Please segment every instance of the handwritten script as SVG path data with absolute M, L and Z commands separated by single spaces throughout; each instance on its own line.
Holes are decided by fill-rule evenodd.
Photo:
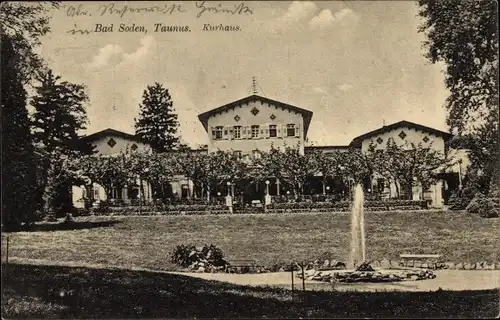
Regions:
M 236 5 L 231 9 L 223 7 L 221 4 L 215 5 L 207 5 L 205 1 L 200 2 L 196 2 L 196 7 L 200 10 L 196 16 L 197 18 L 201 17 L 203 13 L 207 12 L 208 13 L 219 13 L 236 15 L 240 15 L 244 14 L 248 15 L 253 14 L 252 10 L 242 2 L 240 4 Z
M 94 16 L 117 16 L 123 19 L 126 15 L 149 14 L 153 14 L 170 15 L 194 12 L 198 19 L 205 14 L 232 15 L 253 15 L 253 10 L 243 2 L 236 4 L 217 4 L 210 2 L 202 1 L 194 3 L 194 8 L 192 8 L 192 3 L 166 3 L 162 5 L 141 5 L 133 6 L 128 4 L 114 3 L 103 4 L 93 8 L 89 8 L 82 4 L 77 6 L 69 5 L 64 5 L 60 8 L 66 8 L 66 15 L 69 17 L 77 17 L 84 16 L 89 17 Z

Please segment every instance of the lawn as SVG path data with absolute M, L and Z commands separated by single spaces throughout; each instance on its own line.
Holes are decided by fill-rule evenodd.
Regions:
M 163 216 L 141 217 L 92 217 L 78 218 L 76 224 L 65 229 L 62 225 L 45 223 L 37 226 L 37 230 L 28 232 L 2 233 L 2 239 L 9 237 L 9 256 L 19 258 L 58 261 L 139 267 L 162 270 L 172 270 L 176 267 L 168 260 L 172 249 L 179 244 L 214 244 L 222 248 L 229 259 L 254 259 L 263 265 L 270 266 L 278 263 L 314 259 L 326 252 L 334 259 L 345 261 L 348 254 L 350 218 L 348 213 L 308 213 L 304 214 Z M 498 262 L 500 247 L 499 219 L 484 219 L 463 213 L 447 212 L 370 212 L 366 213 L 367 259 L 398 259 L 400 253 L 439 253 L 449 262 Z M 2 241 L 2 261 L 5 256 L 6 241 Z
M 36 266 L 11 264 L 6 268 L 2 265 L 2 318 L 84 318 L 88 319 L 111 318 L 279 318 L 463 318 L 492 318 L 498 315 L 499 294 L 497 290 L 420 292 L 322 292 L 318 291 L 296 292 L 293 302 L 290 290 L 267 287 L 250 287 L 221 282 L 209 281 L 180 275 L 120 270 L 75 268 L 51 266 Z

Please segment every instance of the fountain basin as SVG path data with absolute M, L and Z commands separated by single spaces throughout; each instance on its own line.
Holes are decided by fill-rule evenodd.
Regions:
M 386 282 L 409 281 L 413 281 L 430 279 L 434 279 L 436 276 L 432 271 L 424 269 L 412 268 L 405 268 L 403 269 L 376 269 L 372 271 L 344 270 L 326 270 L 318 271 L 308 270 L 309 272 L 305 274 L 306 279 L 324 282 L 343 282 L 347 283 L 358 282 Z M 299 273 L 299 278 L 302 278 Z

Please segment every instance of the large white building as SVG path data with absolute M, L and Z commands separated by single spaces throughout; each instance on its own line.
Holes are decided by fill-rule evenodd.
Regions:
M 378 148 L 383 148 L 389 138 L 393 138 L 396 143 L 401 144 L 407 142 L 432 146 L 436 150 L 462 160 L 447 173 L 442 175 L 442 179 L 428 190 L 420 190 L 417 186 L 413 191 L 413 199 L 426 199 L 435 207 L 441 207 L 449 196 L 450 191 L 461 186 L 461 180 L 468 165 L 465 151 L 448 149 L 446 142 L 452 137 L 449 133 L 407 121 L 402 121 L 385 126 L 354 138 L 349 146 L 306 146 L 307 136 L 313 113 L 305 109 L 254 94 L 244 98 L 210 110 L 199 115 L 199 119 L 208 134 L 209 142 L 206 150 L 195 150 L 199 152 L 212 152 L 218 150 L 231 151 L 249 158 L 257 155 L 259 151 L 268 151 L 271 147 L 298 146 L 302 154 L 318 150 L 323 152 L 346 151 L 350 148 L 359 148 L 365 153 L 372 143 Z M 82 138 L 93 145 L 98 153 L 111 156 L 122 153 L 128 150 L 138 152 L 152 150 L 149 146 L 136 136 L 111 129 L 107 129 Z M 176 176 L 171 183 L 171 194 L 175 197 L 186 198 L 192 195 L 193 184 L 182 176 Z M 372 177 L 366 189 L 376 190 L 387 198 L 397 196 L 394 184 L 388 183 L 379 177 Z M 140 198 L 140 187 L 135 187 L 117 189 L 112 192 L 112 198 L 127 202 Z M 82 206 L 81 201 L 86 194 L 82 188 L 73 187 L 73 201 L 76 206 Z M 106 200 L 106 194 L 101 186 L 94 184 L 93 197 L 98 200 Z M 146 184 L 144 198 L 150 201 L 153 196 L 152 187 Z M 255 196 L 261 195 L 254 192 L 259 186 L 246 187 Z M 277 194 L 279 186 L 271 186 L 270 193 Z M 310 192 L 320 191 L 310 187 Z
M 298 146 L 303 154 L 305 141 L 313 113 L 307 110 L 288 104 L 273 100 L 255 94 L 239 100 L 232 102 L 199 115 L 199 119 L 207 132 L 209 137 L 208 151 L 222 150 L 227 151 L 231 150 L 242 155 L 250 155 L 254 152 L 270 150 L 271 146 L 279 148 L 285 145 Z

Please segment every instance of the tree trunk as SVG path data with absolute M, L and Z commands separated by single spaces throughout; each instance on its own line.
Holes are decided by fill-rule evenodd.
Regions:
M 413 182 L 411 181 L 407 181 L 406 184 L 406 194 L 407 200 L 412 200 L 413 198 Z
M 394 179 L 394 181 L 393 179 L 396 191 L 396 196 L 398 200 L 400 197 L 400 190 L 398 180 Z
M 145 198 L 144 197 L 144 187 L 142 179 L 140 179 L 140 194 L 139 201 L 142 206 L 143 203 Z
M 44 189 L 42 197 L 43 201 L 43 212 L 45 216 L 54 214 L 55 183 L 54 170 L 54 163 L 51 161 L 48 166 L 47 171 L 47 175 L 45 181 Z

